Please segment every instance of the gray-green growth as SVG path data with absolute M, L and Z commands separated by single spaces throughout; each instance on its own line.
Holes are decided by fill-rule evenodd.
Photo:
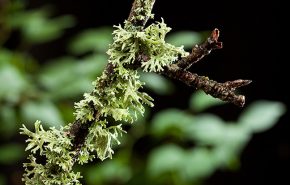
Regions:
M 138 115 L 143 114 L 145 110 L 143 104 L 153 106 L 152 99 L 148 94 L 140 91 L 144 83 L 139 80 L 138 70 L 126 68 L 126 65 L 132 64 L 138 59 L 134 58 L 141 52 L 146 52 L 146 56 L 149 56 L 149 61 L 141 63 L 142 70 L 146 72 L 158 72 L 163 70 L 163 67 L 170 64 L 180 56 L 184 57 L 189 54 L 180 47 L 176 47 L 165 42 L 164 39 L 166 35 L 170 30 L 163 21 L 152 24 L 144 29 L 139 29 L 132 23 L 135 19 L 138 20 L 146 19 L 153 16 L 151 12 L 153 0 L 140 0 L 136 3 L 144 3 L 144 7 L 138 7 L 131 20 L 127 20 L 123 28 L 120 24 L 113 33 L 113 41 L 107 53 L 109 56 L 109 65 L 113 66 L 113 70 L 107 70 L 93 82 L 94 90 L 90 93 L 84 93 L 84 99 L 75 104 L 75 115 L 76 119 L 83 124 L 93 123 L 89 126 L 89 131 L 84 144 L 79 150 L 74 150 L 71 136 L 69 132 L 72 124 L 66 126 L 59 129 L 53 128 L 45 131 L 38 120 L 35 124 L 35 132 L 30 132 L 24 125 L 20 132 L 30 137 L 26 141 L 28 144 L 27 148 L 31 153 L 28 158 L 31 162 L 23 164 L 26 172 L 23 179 L 27 185 L 38 184 L 80 184 L 78 179 L 82 177 L 79 172 L 75 172 L 71 169 L 75 163 L 84 164 L 96 157 L 102 160 L 112 157 L 113 152 L 112 147 L 113 143 L 119 143 L 118 138 L 123 132 L 121 123 L 115 126 L 109 126 L 107 118 L 111 117 L 117 122 L 121 121 L 132 122 L 137 119 Z M 139 12 L 147 12 L 145 17 L 137 13 Z

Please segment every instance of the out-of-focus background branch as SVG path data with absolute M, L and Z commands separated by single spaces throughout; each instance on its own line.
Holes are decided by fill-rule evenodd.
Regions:
M 103 184 L 171 184 L 176 185 L 199 184 L 217 185 L 272 184 L 287 184 L 290 161 L 289 115 L 285 109 L 289 102 L 289 95 L 285 88 L 286 74 L 282 71 L 284 62 L 282 43 L 284 35 L 279 21 L 283 17 L 279 13 L 280 1 L 258 2 L 249 1 L 219 2 L 182 0 L 177 3 L 157 0 L 153 11 L 157 20 L 163 17 L 165 21 L 174 31 L 168 36 L 167 41 L 176 45 L 184 45 L 189 51 L 194 44 L 200 43 L 209 35 L 209 31 L 216 27 L 220 28 L 224 49 L 216 51 L 191 68 L 190 71 L 221 81 L 242 78 L 252 79 L 254 84 L 242 89 L 247 98 L 246 108 L 242 109 L 230 104 L 224 104 L 200 92 L 195 92 L 190 88 L 177 81 L 172 81 L 159 75 L 150 73 L 142 74 L 141 79 L 147 83 L 147 91 L 154 96 L 156 106 L 152 109 L 148 109 L 147 114 L 132 126 L 125 126 L 128 133 L 123 137 L 122 146 L 116 146 L 116 153 L 111 160 L 97 161 L 85 166 L 78 166 L 84 176 L 83 182 L 88 185 Z M 74 120 L 72 113 L 73 109 L 73 102 L 79 100 L 83 93 L 91 90 L 91 83 L 102 71 L 107 61 L 106 51 L 112 40 L 112 25 L 117 25 L 127 18 L 132 1 L 72 1 L 0 0 L 0 176 L 0 185 L 21 185 L 22 165 L 26 158 L 24 138 L 18 134 L 20 125 L 24 123 L 31 126 L 38 119 L 43 120 L 47 127 L 52 126 L 58 127 Z

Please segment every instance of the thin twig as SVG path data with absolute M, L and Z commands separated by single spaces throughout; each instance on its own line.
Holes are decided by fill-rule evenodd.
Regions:
M 240 107 L 243 107 L 245 103 L 245 96 L 241 95 L 236 95 L 234 91 L 235 91 L 236 88 L 240 87 L 245 86 L 251 83 L 251 80 L 240 80 L 230 81 L 223 83 L 219 83 L 204 76 L 200 76 L 194 73 L 189 72 L 182 69 L 175 64 L 173 64 L 170 66 L 165 68 L 163 72 L 161 73 L 171 78 L 179 80 L 183 82 L 189 86 L 193 86 L 194 88 L 203 90 L 205 93 L 209 94 L 214 97 L 234 104 Z
M 204 76 L 200 76 L 194 73 L 187 71 L 188 68 L 193 64 L 201 60 L 205 56 L 209 54 L 212 50 L 217 49 L 222 49 L 222 42 L 218 42 L 219 34 L 219 29 L 214 29 L 211 34 L 205 42 L 200 45 L 195 45 L 193 48 L 191 53 L 186 57 L 182 58 L 174 63 L 170 65 L 165 67 L 161 74 L 180 81 L 184 82 L 184 83 L 197 89 L 200 89 L 214 97 L 234 104 L 240 107 L 243 107 L 245 103 L 245 96 L 235 94 L 235 89 L 240 87 L 245 86 L 251 83 L 251 80 L 239 80 L 229 81 L 224 83 L 220 83 L 210 79 Z M 141 52 L 136 58 L 136 61 L 132 64 L 125 66 L 132 69 L 136 69 L 141 66 L 141 62 L 147 62 L 150 58 L 146 54 Z
M 184 58 L 183 58 L 177 62 L 177 66 L 183 69 L 188 69 L 192 64 L 196 63 L 202 59 L 205 56 L 211 53 L 211 51 L 217 49 L 221 49 L 222 47 L 222 42 L 218 42 L 219 34 L 220 33 L 218 29 L 214 29 L 212 32 L 210 37 L 203 43 L 199 45 L 195 45 L 192 49 L 192 50 L 191 54 Z

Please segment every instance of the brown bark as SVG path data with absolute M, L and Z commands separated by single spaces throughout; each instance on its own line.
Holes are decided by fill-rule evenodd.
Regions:
M 247 85 L 251 83 L 251 80 L 242 80 L 228 81 L 224 83 L 219 83 L 213 80 L 210 80 L 208 77 L 202 76 L 197 75 L 197 74 L 186 71 L 181 68 L 176 64 L 172 64 L 171 66 L 165 68 L 165 70 L 161 73 L 171 78 L 179 80 L 190 86 L 194 87 L 196 89 L 200 89 L 214 97 L 234 104 L 240 107 L 243 107 L 245 103 L 245 96 L 241 95 L 236 95 L 234 91 L 236 88 Z
M 195 45 L 192 49 L 192 51 L 188 57 L 183 58 L 177 62 L 177 66 L 183 69 L 187 69 L 193 64 L 199 61 L 205 56 L 211 53 L 211 51 L 217 49 L 221 49 L 222 47 L 222 42 L 220 42 L 218 41 L 219 35 L 219 31 L 218 29 L 214 29 L 212 32 L 210 37 L 203 43 L 199 45 Z

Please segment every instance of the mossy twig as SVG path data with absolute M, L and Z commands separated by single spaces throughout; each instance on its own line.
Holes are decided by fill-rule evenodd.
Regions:
M 80 185 L 79 179 L 81 177 L 79 172 L 75 173 L 72 169 L 75 163 L 84 164 L 96 157 L 102 160 L 112 157 L 113 152 L 112 147 L 113 142 L 119 144 L 118 136 L 125 132 L 122 128 L 122 124 L 116 125 L 119 121 L 132 122 L 137 119 L 138 115 L 143 115 L 145 109 L 143 104 L 153 106 L 152 99 L 148 94 L 140 91 L 144 83 L 139 80 L 139 76 L 136 69 L 140 68 L 146 72 L 154 72 L 165 75 L 171 78 L 180 80 L 186 84 L 195 88 L 200 89 L 216 98 L 233 103 L 241 107 L 245 104 L 245 97 L 234 93 L 236 88 L 247 85 L 252 81 L 248 80 L 238 80 L 220 83 L 187 71 L 190 66 L 200 60 L 207 55 L 213 50 L 222 48 L 222 43 L 218 41 L 219 33 L 219 29 L 214 29 L 211 35 L 203 44 L 194 46 L 190 54 L 183 50 L 183 47 L 176 47 L 165 42 L 165 36 L 170 30 L 163 20 L 145 27 L 146 23 L 149 18 L 153 18 L 152 10 L 155 0 L 134 0 L 130 14 L 123 27 L 120 24 L 113 33 L 114 41 L 111 45 L 107 53 L 109 56 L 109 61 L 106 68 L 102 74 L 93 84 L 94 88 L 92 92 L 84 94 L 84 99 L 75 104 L 75 121 L 59 129 L 51 128 L 45 131 L 38 120 L 35 124 L 35 132 L 32 132 L 25 127 L 21 128 L 21 134 L 26 134 L 29 138 L 25 141 L 29 143 L 26 149 L 32 153 L 28 158 L 31 162 L 23 164 L 26 168 L 23 180 L 27 185 L 42 184 L 73 184 Z M 46 160 L 44 164 L 39 163 L 36 156 L 40 156 Z M 115 122 L 109 124 L 108 117 L 112 118 Z

